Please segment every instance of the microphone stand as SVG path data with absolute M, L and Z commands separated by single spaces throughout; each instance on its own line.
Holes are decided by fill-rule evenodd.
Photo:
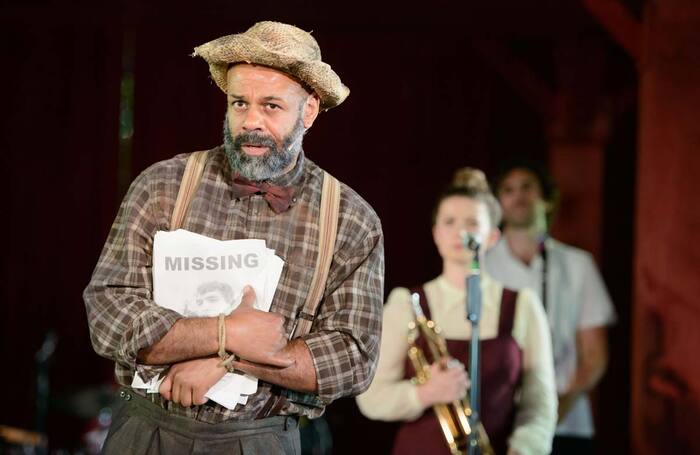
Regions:
M 481 316 L 482 304 L 480 281 L 481 283 L 479 255 L 479 243 L 469 236 L 465 240 L 465 247 L 473 251 L 473 257 L 470 268 L 470 272 L 466 278 L 467 291 L 467 318 L 471 324 L 470 355 L 469 371 L 470 383 L 470 401 L 472 413 L 469 418 L 472 431 L 469 436 L 468 455 L 474 455 L 479 453 L 476 428 L 480 420 L 480 341 L 479 324 Z
M 58 340 L 56 332 L 52 329 L 47 332 L 41 347 L 35 354 L 36 374 L 36 429 L 41 437 L 41 441 L 37 446 L 34 453 L 38 455 L 48 454 L 48 450 L 46 437 L 50 396 L 49 369 L 51 361 L 55 351 Z

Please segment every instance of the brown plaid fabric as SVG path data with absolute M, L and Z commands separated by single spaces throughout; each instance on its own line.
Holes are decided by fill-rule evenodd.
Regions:
M 135 368 L 146 380 L 162 370 L 156 367 L 137 364 L 137 351 L 158 342 L 182 315 L 156 305 L 152 299 L 152 257 L 153 237 L 158 230 L 169 230 L 170 219 L 188 154 L 183 154 L 151 166 L 135 179 L 122 203 L 84 297 L 93 346 L 97 353 L 116 362 L 115 373 L 119 384 L 130 386 Z M 383 240 L 380 222 L 372 208 L 348 186 L 342 184 L 339 223 L 334 255 L 322 302 L 318 310 L 311 332 L 304 339 L 311 352 L 319 384 L 318 396 L 286 392 L 288 402 L 278 414 L 303 414 L 313 417 L 322 414 L 325 405 L 342 396 L 359 394 L 369 386 L 375 370 L 379 351 L 383 292 Z M 230 186 L 232 171 L 221 146 L 210 151 L 201 182 L 192 200 L 182 228 L 220 240 L 254 238 L 263 239 L 286 263 L 270 310 L 287 317 L 287 332 L 291 333 L 295 317 L 302 308 L 311 283 L 318 249 L 318 222 L 323 171 L 301 154 L 295 168 L 272 183 L 283 186 L 292 185 L 296 190 L 291 209 L 276 215 L 261 195 L 234 198 Z M 247 404 L 230 411 L 218 405 L 207 405 L 185 408 L 166 401 L 158 394 L 149 394 L 147 398 L 176 414 L 212 423 L 233 419 L 253 419 L 271 395 L 271 385 L 261 381 L 258 392 L 250 397 Z

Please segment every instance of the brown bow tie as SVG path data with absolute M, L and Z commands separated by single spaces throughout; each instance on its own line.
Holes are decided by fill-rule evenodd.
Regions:
M 280 213 L 289 209 L 295 190 L 292 186 L 285 187 L 273 185 L 266 182 L 257 183 L 244 178 L 239 175 L 234 178 L 232 185 L 234 196 L 238 198 L 248 196 L 252 194 L 262 194 L 270 207 L 275 213 Z

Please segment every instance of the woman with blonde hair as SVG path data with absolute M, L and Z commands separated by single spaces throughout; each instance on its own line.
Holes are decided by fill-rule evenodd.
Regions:
M 391 292 L 384 309 L 383 332 L 378 370 L 369 390 L 356 399 L 360 410 L 372 420 L 403 421 L 394 444 L 394 454 L 431 454 L 450 453 L 432 408 L 435 404 L 448 404 L 467 395 L 468 384 L 467 373 L 461 362 L 435 362 L 430 368 L 428 381 L 419 385 L 409 380 L 415 373 L 407 360 L 408 344 L 408 324 L 416 318 L 411 305 L 411 291 L 420 293 L 423 313 L 440 327 L 453 360 L 467 362 L 471 327 L 466 314 L 466 280 L 473 253 L 464 247 L 461 236 L 464 230 L 482 240 L 479 256 L 498 240 L 501 211 L 497 201 L 491 192 L 484 174 L 479 169 L 465 168 L 457 172 L 452 183 L 438 198 L 433 215 L 433 239 L 443 262 L 442 274 L 415 289 L 397 288 Z M 531 290 L 517 292 L 507 289 L 483 273 L 481 282 L 482 308 L 480 327 L 481 349 L 481 419 L 496 454 L 549 454 L 556 421 L 556 398 L 549 330 L 541 303 Z

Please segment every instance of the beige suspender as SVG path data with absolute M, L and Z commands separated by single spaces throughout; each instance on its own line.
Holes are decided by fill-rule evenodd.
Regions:
M 298 317 L 293 333 L 292 338 L 296 338 L 308 334 L 311 328 L 317 307 L 322 299 L 333 255 L 337 231 L 340 197 L 340 186 L 338 180 L 325 171 L 324 173 L 319 220 L 319 250 L 311 286 L 304 306 Z
M 191 154 L 188 158 L 180 185 L 174 208 L 171 216 L 170 231 L 178 230 L 182 225 L 191 200 L 195 193 L 202 176 L 207 156 L 207 151 L 198 151 Z
M 319 250 L 311 286 L 304 306 L 300 312 L 293 330 L 292 339 L 309 334 L 317 308 L 322 298 L 333 255 L 337 231 L 340 200 L 340 183 L 331 175 L 324 171 L 319 220 Z M 207 156 L 207 151 L 199 151 L 191 154 L 188 158 L 171 218 L 171 230 L 179 229 L 182 225 L 191 200 L 195 193 L 202 176 Z

